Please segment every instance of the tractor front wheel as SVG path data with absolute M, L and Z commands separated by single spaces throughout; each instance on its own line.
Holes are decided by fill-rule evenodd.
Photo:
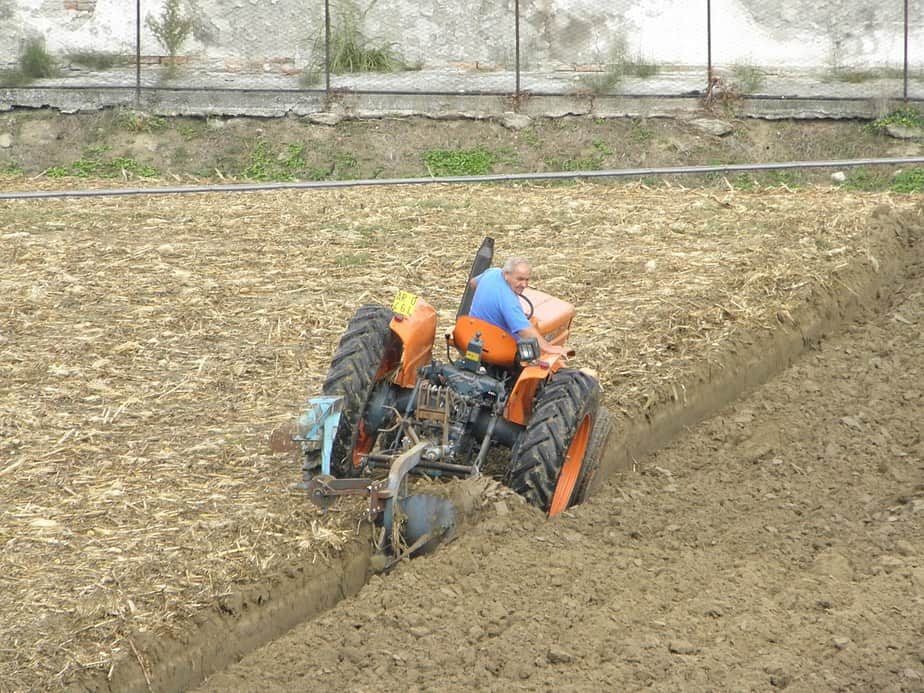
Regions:
M 361 454 L 371 452 L 378 431 L 366 431 L 364 425 L 364 417 L 376 387 L 388 387 L 388 378 L 399 364 L 401 356 L 401 342 L 390 328 L 393 312 L 379 305 L 365 305 L 360 307 L 348 323 L 346 331 L 341 338 L 322 388 L 322 394 L 329 396 L 342 396 L 344 401 L 341 418 L 333 444 L 331 464 L 332 473 L 338 477 L 356 476 L 360 470 Z
M 541 392 L 525 430 L 521 433 L 511 452 L 511 463 L 506 480 L 510 487 L 552 517 L 584 499 L 600 455 L 599 436 L 593 435 L 601 412 L 601 392 L 599 383 L 591 376 L 579 370 L 563 369 L 553 374 Z

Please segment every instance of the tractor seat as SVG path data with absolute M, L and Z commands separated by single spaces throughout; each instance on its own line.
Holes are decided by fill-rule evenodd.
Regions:
M 506 368 L 511 367 L 515 362 L 517 351 L 517 340 L 510 334 L 501 328 L 485 321 L 467 315 L 463 315 L 458 317 L 452 333 L 453 342 L 458 350 L 464 354 L 467 349 L 469 341 L 480 331 L 483 344 L 482 353 L 482 362 Z

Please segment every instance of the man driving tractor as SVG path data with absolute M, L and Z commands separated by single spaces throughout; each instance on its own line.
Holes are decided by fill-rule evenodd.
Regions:
M 537 338 L 541 352 L 552 354 L 563 354 L 567 350 L 562 346 L 551 344 L 540 333 L 538 329 L 528 321 L 518 298 L 528 286 L 531 276 L 531 265 L 524 257 L 510 257 L 501 268 L 490 268 L 471 280 L 475 290 L 469 315 L 497 326 L 514 336 L 522 338 Z

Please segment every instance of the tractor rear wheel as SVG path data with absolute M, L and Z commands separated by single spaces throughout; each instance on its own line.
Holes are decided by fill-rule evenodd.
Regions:
M 359 308 L 349 322 L 345 332 L 341 338 L 322 388 L 322 393 L 327 396 L 342 396 L 344 401 L 340 421 L 332 448 L 331 469 L 336 477 L 357 476 L 360 470 L 361 454 L 371 451 L 376 439 L 377 431 L 366 431 L 364 425 L 364 416 L 376 387 L 388 387 L 388 378 L 399 364 L 401 356 L 401 342 L 389 327 L 393 314 L 391 310 L 379 305 L 364 305 Z
M 553 374 L 543 389 L 534 407 L 532 416 L 511 451 L 511 463 L 507 477 L 508 485 L 550 516 L 554 516 L 583 499 L 595 470 L 594 464 L 599 462 L 601 445 L 591 443 L 599 438 L 593 435 L 600 413 L 601 390 L 598 382 L 590 375 L 578 370 L 563 369 Z

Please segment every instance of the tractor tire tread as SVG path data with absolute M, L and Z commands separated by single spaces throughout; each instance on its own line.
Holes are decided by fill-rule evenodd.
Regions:
M 333 445 L 331 466 L 333 474 L 339 477 L 354 476 L 357 472 L 353 464 L 353 453 L 361 420 L 371 391 L 393 335 L 389 327 L 393 314 L 389 309 L 379 305 L 362 305 L 354 314 L 340 340 L 322 387 L 322 393 L 326 396 L 340 396 L 344 398 L 341 419 Z
M 593 377 L 579 370 L 563 369 L 552 375 L 540 394 L 529 422 L 511 452 L 511 464 L 508 472 L 507 483 L 511 488 L 525 497 L 527 501 L 545 511 L 549 508 L 567 452 L 580 421 L 589 413 L 596 419 L 600 404 L 600 386 Z M 575 493 L 569 506 L 574 503 Z

